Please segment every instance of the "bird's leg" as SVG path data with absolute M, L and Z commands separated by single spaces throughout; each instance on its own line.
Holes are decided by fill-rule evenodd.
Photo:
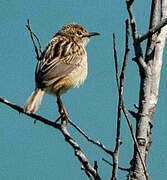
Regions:
M 59 95 L 57 95 L 57 101 L 59 112 L 61 116 L 62 121 L 64 121 L 68 122 L 68 114 L 65 108 Z M 58 117 L 58 119 L 59 119 L 59 118 Z

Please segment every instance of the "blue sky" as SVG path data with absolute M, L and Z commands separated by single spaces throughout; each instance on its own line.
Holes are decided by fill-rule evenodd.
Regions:
M 34 88 L 34 74 L 36 63 L 34 49 L 27 30 L 25 26 L 27 19 L 30 19 L 30 23 L 33 30 L 40 39 L 43 49 L 51 39 L 56 32 L 64 25 L 68 23 L 75 22 L 81 24 L 90 31 L 100 32 L 101 36 L 92 38 L 87 47 L 89 68 L 87 80 L 79 89 L 73 89 L 61 97 L 67 109 L 71 120 L 84 130 L 89 136 L 102 142 L 109 148 L 114 151 L 116 127 L 117 101 L 118 96 L 114 72 L 114 63 L 112 45 L 112 33 L 116 34 L 119 61 L 121 66 L 123 58 L 125 34 L 125 21 L 128 16 L 126 9 L 125 2 L 120 0 L 98 0 L 94 1 L 84 0 L 55 0 L 46 1 L 34 0 L 25 1 L 21 0 L 1 0 L 0 23 L 0 58 L 1 62 L 0 71 L 0 95 L 12 102 L 22 106 Z M 63 180 L 70 179 L 88 179 L 80 169 L 81 165 L 74 155 L 73 149 L 65 142 L 61 134 L 55 129 L 46 126 L 38 122 L 34 125 L 32 119 L 16 112 L 4 105 L 0 104 L 0 175 L 0 179 L 7 180 L 46 180 L 59 179 Z M 159 99 L 153 123 L 152 136 L 152 144 L 148 161 L 148 168 L 150 175 L 150 179 L 162 179 L 166 176 L 167 166 L 166 155 L 167 145 L 166 141 L 167 133 L 167 124 L 165 119 L 166 115 L 166 102 L 167 96 L 166 89 L 167 85 L 166 74 L 167 63 L 164 61 L 161 77 Z M 89 143 L 69 125 L 67 125 L 71 134 L 78 142 L 80 146 L 92 164 L 97 159 L 99 167 L 99 172 L 103 179 L 109 179 L 111 176 L 112 169 L 100 159 L 104 158 L 111 161 L 111 158 L 93 145 Z M 133 104 L 138 104 L 138 93 L 139 83 L 138 70 L 136 64 L 130 60 L 134 55 L 131 40 L 130 45 L 130 53 L 125 81 L 124 100 L 127 109 L 133 109 Z M 133 154 L 133 142 L 125 119 L 123 117 L 121 137 L 123 142 L 120 152 L 120 166 L 127 168 Z M 149 20 L 150 2 L 142 0 L 135 3 L 134 9 L 138 26 L 138 30 L 141 34 L 147 31 Z M 56 98 L 46 94 L 38 112 L 37 113 L 54 121 L 58 116 Z M 125 179 L 126 173 L 119 171 L 118 175 L 119 179 Z M 164 60 L 167 59 L 167 53 L 165 47 Z M 134 126 L 134 119 L 130 118 Z

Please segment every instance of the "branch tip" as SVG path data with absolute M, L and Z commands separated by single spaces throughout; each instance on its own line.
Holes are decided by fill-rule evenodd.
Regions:
M 36 34 L 31 30 L 30 23 L 29 19 L 28 18 L 26 26 L 29 32 L 30 32 L 30 36 L 35 50 L 37 60 L 41 59 L 40 58 L 39 51 L 40 53 L 41 54 L 42 54 L 42 50 L 41 46 L 40 41 Z M 35 42 L 35 38 L 38 44 L 38 48 Z

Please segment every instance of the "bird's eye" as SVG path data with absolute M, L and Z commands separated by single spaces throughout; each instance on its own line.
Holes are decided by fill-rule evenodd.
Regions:
M 77 31 L 77 34 L 78 36 L 82 36 L 82 32 L 81 31 Z

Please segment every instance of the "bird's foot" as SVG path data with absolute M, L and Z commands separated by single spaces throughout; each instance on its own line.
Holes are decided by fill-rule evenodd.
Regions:
M 55 123 L 57 123 L 60 119 L 62 122 L 63 125 L 64 123 L 67 124 L 69 120 L 68 118 L 68 114 L 66 113 L 61 113 L 61 115 L 56 119 Z
M 61 116 L 62 124 L 65 122 L 67 124 L 69 120 L 68 118 L 68 114 L 64 106 L 62 106 L 61 111 Z
M 66 125 L 67 124 L 69 120 L 67 115 L 63 114 L 61 117 L 61 123 Z
M 57 100 L 58 108 L 60 115 L 60 116 L 56 121 L 56 122 L 61 119 L 61 124 L 65 124 L 66 125 L 68 123 L 69 119 L 68 118 L 68 114 L 61 100 L 59 95 L 57 95 Z
M 61 116 L 60 116 L 56 119 L 55 123 L 57 123 L 61 118 Z

